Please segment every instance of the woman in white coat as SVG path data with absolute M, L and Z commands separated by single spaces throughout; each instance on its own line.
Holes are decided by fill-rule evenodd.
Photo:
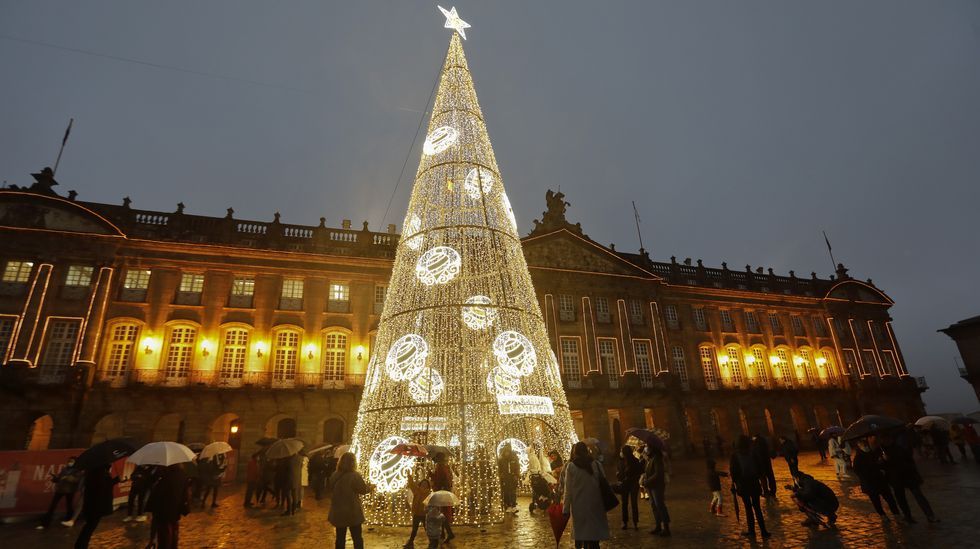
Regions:
M 608 521 L 600 491 L 599 478 L 605 474 L 599 465 L 592 457 L 586 444 L 580 441 L 573 446 L 571 462 L 564 467 L 563 511 L 565 515 L 570 515 L 573 529 L 573 537 L 576 549 L 599 549 L 599 541 L 609 539 L 610 535 Z

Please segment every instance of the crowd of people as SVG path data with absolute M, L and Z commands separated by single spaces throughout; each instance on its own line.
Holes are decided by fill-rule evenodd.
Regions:
M 518 513 L 517 494 L 520 486 L 531 486 L 530 513 L 560 503 L 563 514 L 569 517 L 576 548 L 591 549 L 610 537 L 609 510 L 621 505 L 622 529 L 640 529 L 639 501 L 649 500 L 653 521 L 651 535 L 671 536 L 671 520 L 666 497 L 671 475 L 670 454 L 667 445 L 622 445 L 617 454 L 614 483 L 607 480 L 603 453 L 596 441 L 574 443 L 567 461 L 555 450 L 529 453 L 530 471 L 522 472 L 522 460 L 509 444 L 502 446 L 495 464 L 501 487 L 501 507 L 505 513 Z M 845 441 L 839 436 L 822 436 L 815 442 L 823 460 L 833 460 L 836 478 L 843 482 L 856 482 L 884 523 L 896 519 L 913 525 L 916 521 L 908 500 L 910 494 L 929 523 L 939 520 L 922 489 L 923 481 L 913 456 L 955 464 L 948 446 L 956 445 L 961 461 L 967 461 L 967 447 L 980 464 L 980 438 L 971 424 L 953 424 L 948 431 L 935 427 L 895 429 Z M 762 501 L 778 495 L 772 460 L 780 458 L 786 461 L 793 483 L 785 487 L 808 527 L 834 528 L 840 506 L 833 489 L 800 469 L 798 437 L 780 436 L 772 446 L 764 436 L 739 436 L 730 448 L 705 444 L 706 483 L 710 514 L 724 518 L 725 484 L 732 493 L 736 513 L 744 511 L 747 538 L 771 537 Z M 354 454 L 344 453 L 338 458 L 326 451 L 307 455 L 302 452 L 272 460 L 261 450 L 251 455 L 246 466 L 245 508 L 269 505 L 289 516 L 301 508 L 305 487 L 310 486 L 316 499 L 331 497 L 328 520 L 336 529 L 336 548 L 344 547 L 348 533 L 356 549 L 364 546 L 361 527 L 365 520 L 360 498 L 373 490 L 356 469 Z M 145 522 L 151 516 L 150 547 L 165 549 L 177 548 L 180 520 L 195 506 L 215 508 L 227 464 L 224 453 L 169 467 L 139 465 L 129 475 L 130 486 L 124 522 Z M 73 457 L 52 479 L 54 496 L 37 529 L 49 528 L 63 502 L 65 526 L 72 526 L 79 517 L 84 521 L 74 547 L 86 548 L 101 519 L 113 510 L 113 486 L 121 480 L 112 476 L 110 466 L 78 470 Z M 412 523 L 405 549 L 413 549 L 421 529 L 431 549 L 453 539 L 453 505 L 429 503 L 436 492 L 452 492 L 458 477 L 449 454 L 437 452 L 429 456 L 433 466 L 408 478 Z M 727 471 L 718 466 L 726 451 L 730 450 Z M 81 506 L 75 501 L 81 491 Z

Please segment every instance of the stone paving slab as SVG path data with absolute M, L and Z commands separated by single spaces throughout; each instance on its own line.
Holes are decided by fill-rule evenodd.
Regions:
M 919 524 L 882 523 L 855 482 L 837 482 L 830 462 L 822 464 L 814 453 L 801 456 L 801 468 L 831 486 L 839 496 L 842 508 L 836 530 L 813 530 L 800 525 L 802 518 L 782 487 L 789 482 L 789 472 L 781 459 L 774 462 L 780 491 L 776 500 L 763 505 L 772 540 L 752 542 L 738 536 L 745 523 L 738 524 L 731 509 L 731 492 L 724 492 L 727 517 L 717 518 L 707 513 L 709 494 L 705 486 L 703 463 L 697 459 L 675 462 L 673 479 L 668 488 L 668 505 L 673 519 L 671 539 L 650 536 L 652 515 L 647 501 L 641 500 L 641 530 L 620 530 L 621 519 L 618 507 L 608 514 L 613 538 L 601 544 L 609 548 L 710 547 L 825 548 L 848 547 L 934 547 L 941 549 L 980 546 L 980 465 L 970 462 L 944 466 L 934 463 L 919 464 L 926 479 L 924 491 L 943 522 L 928 525 L 919 509 L 910 501 Z M 272 508 L 245 510 L 242 506 L 243 490 L 226 490 L 217 510 L 195 511 L 181 522 L 181 548 L 217 549 L 251 547 L 295 549 L 333 546 L 333 529 L 326 520 L 329 502 L 306 497 L 304 509 L 292 517 L 281 517 Z M 522 512 L 482 532 L 473 527 L 456 527 L 456 540 L 443 546 L 449 549 L 543 548 L 556 547 L 545 512 L 527 514 L 527 498 L 522 498 Z M 34 531 L 34 523 L 0 526 L 0 548 L 69 549 L 80 526 L 69 529 L 57 524 L 45 531 Z M 90 547 L 104 549 L 143 548 L 148 540 L 149 523 L 122 523 L 123 514 L 119 512 L 103 520 Z M 407 538 L 408 529 L 384 528 L 365 532 L 367 548 L 400 549 Z M 559 548 L 570 548 L 574 546 L 566 531 Z

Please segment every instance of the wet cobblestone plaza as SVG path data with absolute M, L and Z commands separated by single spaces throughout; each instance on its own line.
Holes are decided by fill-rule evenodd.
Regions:
M 830 463 L 821 464 L 815 453 L 801 456 L 801 468 L 833 487 L 842 505 L 836 530 L 813 530 L 800 524 L 803 519 L 782 487 L 789 483 L 789 473 L 782 459 L 774 461 L 780 491 L 776 500 L 763 505 L 767 523 L 774 536 L 770 540 L 751 543 L 739 536 L 745 524 L 738 524 L 731 508 L 731 494 L 726 492 L 725 518 L 716 518 L 708 513 L 708 497 L 701 460 L 676 461 L 667 497 L 672 520 L 672 538 L 650 536 L 651 516 L 648 502 L 641 500 L 641 529 L 622 531 L 619 507 L 608 514 L 613 538 L 601 546 L 613 548 L 734 546 L 795 547 L 923 547 L 952 548 L 977 546 L 980 541 L 977 498 L 980 494 L 980 467 L 971 461 L 946 466 L 933 462 L 919 463 L 926 481 L 923 489 L 942 521 L 937 524 L 928 524 L 920 510 L 910 501 L 917 524 L 882 523 L 855 482 L 837 482 Z M 307 496 L 303 510 L 293 517 L 282 517 L 270 507 L 247 510 L 242 507 L 243 489 L 226 488 L 218 509 L 204 511 L 196 510 L 181 522 L 181 548 L 228 548 L 251 547 L 300 548 L 327 547 L 333 545 L 333 529 L 326 520 L 329 499 L 318 502 Z M 474 528 L 458 527 L 454 541 L 444 545 L 447 549 L 482 548 L 555 547 L 546 513 L 528 514 L 526 497 L 520 513 L 482 532 Z M 71 547 L 80 525 L 70 529 L 57 524 L 46 531 L 34 531 L 35 522 L 0 526 L 0 546 L 7 548 L 61 549 Z M 119 511 L 103 520 L 90 546 L 109 549 L 146 547 L 150 523 L 122 523 L 124 513 Z M 366 548 L 400 549 L 407 538 L 408 529 L 383 528 L 365 532 Z M 567 531 L 559 547 L 574 547 Z

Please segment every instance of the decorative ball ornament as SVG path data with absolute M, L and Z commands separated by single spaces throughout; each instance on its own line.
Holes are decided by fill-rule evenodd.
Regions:
M 409 443 L 408 439 L 398 436 L 390 436 L 379 443 L 374 450 L 369 461 L 369 481 L 376 486 L 377 490 L 383 493 L 394 493 L 402 489 L 406 486 L 409 474 L 415 462 L 415 457 L 392 454 L 389 451 L 399 444 Z
M 508 197 L 505 192 L 501 194 L 505 211 L 511 225 L 512 229 L 516 232 L 518 228 L 515 216 L 510 202 Z
M 499 366 L 492 369 L 488 374 L 486 382 L 487 389 L 490 394 L 498 396 L 503 395 L 516 395 L 520 390 L 520 378 L 510 375 Z
M 496 337 L 493 344 L 493 351 L 499 366 L 509 374 L 516 377 L 525 376 L 532 372 L 537 362 L 536 354 L 531 342 L 525 335 L 515 331 L 504 331 Z
M 492 303 L 489 297 L 481 295 L 475 295 L 465 300 L 465 304 L 462 308 L 462 319 L 468 328 L 475 330 L 482 330 L 492 325 L 497 317 L 497 312 L 493 307 L 489 307 Z
M 448 282 L 459 274 L 461 266 L 461 257 L 455 249 L 447 246 L 436 246 L 423 253 L 416 263 L 416 277 L 424 284 L 429 286 Z
M 417 402 L 423 404 L 428 404 L 434 402 L 443 393 L 444 387 L 444 381 L 438 371 L 430 367 L 426 367 L 409 383 L 408 387 L 410 396 Z
M 519 439 L 513 438 L 506 438 L 499 443 L 496 450 L 497 456 L 499 458 L 505 445 L 509 443 L 517 456 L 520 466 L 520 470 L 522 474 L 526 473 L 529 467 L 528 446 L 524 442 Z
M 479 200 L 482 195 L 488 195 L 493 188 L 494 178 L 493 172 L 485 168 L 473 168 L 469 171 L 464 180 L 464 190 L 469 197 L 474 200 Z
M 408 247 L 414 250 L 418 250 L 421 246 L 425 236 L 418 234 L 421 230 L 421 220 L 419 216 L 413 213 L 408 216 L 404 224 L 403 234 L 407 236 L 405 243 Z
M 416 334 L 407 334 L 398 339 L 390 348 L 385 363 L 386 371 L 390 378 L 396 381 L 403 381 L 416 378 L 423 368 L 429 351 L 429 347 L 425 339 Z
M 459 135 L 456 129 L 449 126 L 442 126 L 432 131 L 426 138 L 423 147 L 424 154 L 429 155 L 437 154 L 447 149 L 456 143 Z

